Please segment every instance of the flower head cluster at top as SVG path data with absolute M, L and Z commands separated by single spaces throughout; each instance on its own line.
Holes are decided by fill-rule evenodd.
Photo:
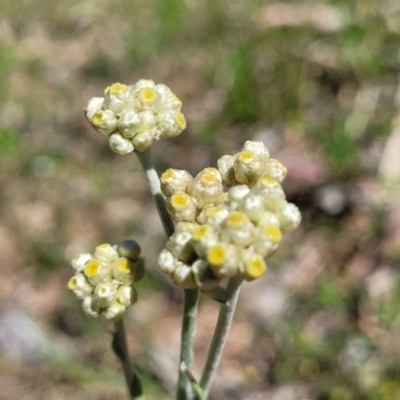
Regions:
M 178 97 L 166 86 L 162 84 L 156 84 L 151 80 L 142 79 L 133 85 L 128 86 L 120 83 L 115 83 L 105 89 L 105 97 L 92 97 L 85 109 L 85 115 L 92 126 L 100 133 L 109 137 L 110 148 L 116 153 L 123 155 L 136 150 L 143 153 L 155 140 L 179 135 L 186 128 L 186 121 L 184 116 L 180 111 L 182 103 Z
M 186 171 L 170 169 L 164 172 L 161 178 L 161 188 L 167 199 L 167 210 L 177 223 L 175 231 L 160 254 L 158 260 L 159 269 L 169 277 L 173 284 L 186 288 L 198 287 L 207 291 L 218 285 L 222 279 L 240 275 L 246 280 L 251 281 L 263 275 L 266 270 L 265 258 L 269 257 L 277 249 L 283 234 L 292 231 L 299 225 L 301 218 L 298 208 L 293 204 L 287 202 L 281 184 L 286 176 L 286 169 L 279 161 L 269 157 L 269 152 L 261 142 L 247 141 L 240 152 L 233 156 L 226 155 L 218 160 L 218 169 L 207 167 L 194 178 Z M 224 184 L 232 187 L 224 193 Z
M 123 315 L 126 309 L 137 301 L 137 294 L 132 285 L 140 280 L 144 275 L 144 260 L 140 256 L 141 248 L 134 240 L 125 240 L 119 245 L 102 244 L 97 246 L 93 255 L 88 253 L 80 254 L 72 260 L 72 266 L 76 273 L 68 282 L 68 288 L 74 292 L 77 297 L 83 300 L 82 306 L 85 313 L 90 316 L 95 317 L 102 316 L 106 319 L 114 322 L 120 319 Z

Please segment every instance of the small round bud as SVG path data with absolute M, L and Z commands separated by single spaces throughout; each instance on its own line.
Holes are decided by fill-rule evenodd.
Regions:
M 110 268 L 107 264 L 96 259 L 92 259 L 86 263 L 84 270 L 85 275 L 91 284 L 95 286 L 99 283 L 112 277 L 112 272 Z
M 157 127 L 159 131 L 159 135 L 158 135 L 157 139 L 164 137 L 173 137 L 179 135 L 186 127 L 186 120 L 184 116 L 181 112 L 172 110 L 164 110 L 158 114 L 157 119 Z
M 248 150 L 244 150 L 238 154 L 233 167 L 235 171 L 235 177 L 238 182 L 251 186 L 262 176 L 266 173 L 267 162 L 262 158 L 256 154 Z
M 239 268 L 241 273 L 242 273 L 245 280 L 251 281 L 258 278 L 264 274 L 266 270 L 266 265 L 264 259 L 260 255 L 248 251 L 244 251 L 242 255 L 242 261 Z
M 158 266 L 160 270 L 163 274 L 170 275 L 174 272 L 177 266 L 177 260 L 174 256 L 169 250 L 165 249 L 163 249 L 159 255 L 158 258 Z
M 287 169 L 280 161 L 271 158 L 268 165 L 267 171 L 267 175 L 274 178 L 280 183 L 282 183 L 286 177 L 287 173 Z
M 134 240 L 131 240 L 127 239 L 123 241 L 117 246 L 117 252 L 120 257 L 124 257 L 130 260 L 131 261 L 136 261 L 139 257 L 141 253 L 141 248 L 139 244 Z
M 222 202 L 223 196 L 223 187 L 221 181 L 213 175 L 203 172 L 202 172 L 194 178 L 190 183 L 188 187 L 188 192 L 191 196 L 195 197 L 198 201 L 198 207 L 203 208 L 207 206 L 213 206 L 218 205 Z
M 170 168 L 163 173 L 160 178 L 161 182 L 161 189 L 164 195 L 168 197 L 172 196 L 175 192 L 186 192 L 189 184 L 193 179 L 191 174 L 185 170 L 179 170 Z
M 195 220 L 197 208 L 195 199 L 186 193 L 182 192 L 177 192 L 167 199 L 166 206 L 167 209 L 172 218 L 176 221 L 186 221 L 190 222 Z
M 85 276 L 81 273 L 78 273 L 69 280 L 68 285 L 68 289 L 74 292 L 74 293 L 78 298 L 83 299 L 92 293 L 94 288 L 88 281 Z
M 114 83 L 105 89 L 105 97 L 104 101 L 103 108 L 113 111 L 116 115 L 120 115 L 124 110 L 133 108 L 134 104 L 134 97 L 127 85 L 119 83 Z
M 218 235 L 217 230 L 210 225 L 204 224 L 197 227 L 193 229 L 192 234 L 192 244 L 194 248 L 196 253 L 199 257 L 206 258 L 207 254 L 209 248 L 216 244 L 218 239 Z
M 177 263 L 177 267 L 174 272 L 171 276 L 171 279 L 172 283 L 183 288 L 188 289 L 195 288 L 196 284 L 194 278 L 191 268 L 187 265 L 179 261 Z
M 117 259 L 119 260 L 114 264 L 112 272 L 113 272 L 113 278 L 119 282 L 122 283 L 131 283 L 133 278 L 134 278 L 134 272 L 135 272 L 133 268 L 132 262 L 126 258 L 121 258 Z
M 252 193 L 262 196 L 264 204 L 265 209 L 270 211 L 274 211 L 285 198 L 285 194 L 280 184 L 277 180 L 273 178 L 268 176 L 264 176 L 258 180 L 251 190 Z
M 202 210 L 201 212 L 196 219 L 197 222 L 201 224 L 206 224 L 215 227 L 219 226 L 227 217 L 229 213 L 229 211 L 223 207 L 221 206 L 211 206 L 213 207 L 208 207 Z
M 246 141 L 242 148 L 242 151 L 248 151 L 252 152 L 262 158 L 266 161 L 270 160 L 269 159 L 269 152 L 262 142 L 258 141 L 253 141 L 247 140 L 249 141 Z
M 128 307 L 131 305 L 136 303 L 137 301 L 138 296 L 136 291 L 132 286 L 128 285 L 123 285 L 118 288 L 117 295 L 117 300 L 118 302 L 126 307 Z
M 122 318 L 126 310 L 126 306 L 125 306 L 121 304 L 117 301 L 114 302 L 114 303 L 103 311 L 102 310 L 101 316 L 112 322 L 116 322 Z
M 238 182 L 236 179 L 235 175 L 235 171 L 233 167 L 235 161 L 235 157 L 230 155 L 225 155 L 219 159 L 218 162 L 218 169 L 223 179 L 223 182 L 228 186 L 234 186 L 238 184 Z
M 84 271 L 83 270 L 87 262 L 93 258 L 91 254 L 87 253 L 82 253 L 84 254 L 80 254 L 71 261 L 71 264 L 74 269 L 78 272 Z
M 301 214 L 297 206 L 292 203 L 285 202 L 281 202 L 277 210 L 276 214 L 280 224 L 281 229 L 283 233 L 287 233 L 292 231 L 298 227 L 301 221 Z
M 117 291 L 118 283 L 113 282 L 109 281 L 107 282 L 102 282 L 97 285 L 92 296 L 92 307 L 96 309 L 100 309 L 108 307 L 113 304 L 115 300 L 117 295 Z
M 244 197 L 239 204 L 239 210 L 245 213 L 253 222 L 257 222 L 261 217 L 264 211 L 264 201 L 262 196 L 252 193 L 250 193 Z
M 109 138 L 109 145 L 112 151 L 116 153 L 121 155 L 125 155 L 133 151 L 134 147 L 131 141 L 125 138 L 120 134 L 118 133 L 113 133 Z
M 140 111 L 146 110 L 150 110 L 153 112 L 157 112 L 159 107 L 160 101 L 160 97 L 158 93 L 154 88 L 148 87 L 144 87 L 136 92 L 136 97 L 135 108 Z
M 236 250 L 235 246 L 224 244 L 226 243 L 220 243 L 212 246 L 208 249 L 207 256 L 207 260 L 210 265 L 210 267 L 216 276 L 222 278 L 231 277 L 237 274 L 238 270 L 239 261 Z
M 132 143 L 134 147 L 137 151 L 143 152 L 149 147 L 150 147 L 153 142 L 155 136 L 156 130 L 155 128 L 150 128 L 148 129 L 142 130 L 138 133 L 132 138 Z
M 110 110 L 98 110 L 93 116 L 91 122 L 92 126 L 99 132 L 107 136 L 111 134 L 117 130 L 117 118 L 114 112 Z
M 172 252 L 176 258 L 181 261 L 186 262 L 190 260 L 194 256 L 194 251 L 193 247 L 191 243 L 192 234 L 187 231 L 178 231 L 173 234 L 170 238 L 165 247 Z
M 251 244 L 253 240 L 254 234 L 254 227 L 248 218 L 243 212 L 234 211 L 229 214 L 227 218 L 223 224 L 223 229 L 221 237 L 224 241 L 233 243 L 237 246 L 241 247 L 245 247 Z
M 115 262 L 118 258 L 119 256 L 116 247 L 111 245 L 107 243 L 104 243 L 99 245 L 95 248 L 94 257 L 100 261 L 106 262 L 107 263 L 111 263 Z
M 254 247 L 257 253 L 259 253 L 263 258 L 268 257 L 274 253 L 278 247 L 281 240 L 282 236 L 280 229 L 275 225 L 271 224 L 267 224 L 260 228 L 254 242 Z
M 104 97 L 93 97 L 88 103 L 88 104 L 84 110 L 85 115 L 90 124 L 95 113 L 101 110 L 104 101 Z
M 82 308 L 86 315 L 96 318 L 99 316 L 99 311 L 92 307 L 92 296 L 88 296 L 83 300 L 82 304 Z
M 132 93 L 136 93 L 135 94 L 144 88 L 150 88 L 155 89 L 156 87 L 156 86 L 153 80 L 145 79 L 141 79 L 135 83 L 131 88 Z
M 132 138 L 134 135 L 138 133 L 141 127 L 141 120 L 138 113 L 133 110 L 125 110 L 121 112 L 120 117 L 118 121 L 118 127 L 119 131 L 122 135 L 124 137 L 128 139 Z

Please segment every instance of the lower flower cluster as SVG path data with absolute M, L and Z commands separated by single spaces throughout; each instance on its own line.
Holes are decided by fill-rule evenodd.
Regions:
M 167 199 L 167 210 L 177 223 L 176 229 L 159 256 L 158 263 L 160 269 L 175 285 L 187 288 L 199 287 L 204 290 L 209 290 L 216 286 L 223 279 L 241 275 L 243 279 L 250 281 L 262 276 L 267 268 L 264 259 L 272 255 L 278 247 L 283 234 L 290 232 L 300 224 L 301 214 L 295 205 L 287 202 L 281 183 L 286 176 L 287 171 L 285 166 L 277 160 L 270 158 L 268 149 L 260 142 L 246 141 L 241 151 L 233 156 L 225 155 L 218 160 L 218 168 L 206 168 L 194 178 L 186 171 L 170 169 L 164 172 L 161 177 L 161 188 Z M 224 185 L 232 188 L 224 193 Z
M 125 240 L 119 245 L 102 244 L 97 246 L 93 255 L 88 253 L 80 254 L 72 260 L 72 266 L 76 273 L 68 282 L 68 288 L 74 292 L 77 297 L 83 300 L 82 305 L 84 312 L 88 315 L 94 317 L 102 316 L 106 319 L 114 322 L 120 319 L 123 315 L 128 307 L 137 301 L 137 294 L 132 285 L 143 277 L 144 273 L 144 260 L 140 256 L 141 248 L 134 240 Z

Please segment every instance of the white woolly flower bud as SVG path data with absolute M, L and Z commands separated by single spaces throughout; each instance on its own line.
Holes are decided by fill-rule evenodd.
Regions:
M 153 80 L 145 79 L 141 79 L 135 83 L 131 88 L 131 92 L 136 94 L 139 91 L 144 88 L 147 88 L 156 89 L 156 86 Z
M 196 176 L 198 176 L 202 174 L 208 174 L 214 176 L 218 181 L 222 183 L 223 181 L 221 173 L 219 172 L 217 168 L 209 167 L 205 168 Z
M 190 183 L 188 187 L 188 192 L 191 196 L 195 197 L 198 201 L 198 207 L 203 208 L 207 206 L 211 206 L 218 205 L 222 202 L 223 198 L 223 186 L 219 179 L 213 175 L 206 173 L 200 172 Z
M 276 179 L 279 183 L 282 183 L 286 177 L 287 173 L 287 169 L 280 161 L 271 158 L 268 165 L 267 171 L 267 175 L 272 177 Z
M 199 257 L 206 258 L 209 248 L 216 244 L 218 239 L 218 234 L 216 230 L 212 226 L 204 224 L 205 225 L 200 225 L 192 231 L 192 244 L 194 248 L 196 253 Z
M 107 136 L 111 134 L 117 130 L 117 118 L 114 112 L 110 110 L 98 110 L 93 116 L 90 122 L 95 129 L 100 133 Z
M 266 173 L 267 163 L 265 159 L 250 151 L 245 150 L 240 152 L 237 156 L 234 163 L 235 177 L 238 182 L 251 186 L 262 176 Z
M 264 199 L 259 195 L 253 193 L 249 193 L 240 201 L 239 206 L 239 210 L 245 213 L 253 222 L 257 222 L 261 217 L 264 211 Z
M 92 306 L 92 296 L 88 296 L 83 300 L 82 304 L 82 308 L 86 315 L 96 318 L 100 315 L 99 314 L 98 310 L 94 309 Z
M 132 262 L 126 258 L 122 257 L 121 256 L 114 264 L 112 271 L 114 279 L 121 283 L 131 283 L 134 278 L 135 272 L 134 267 Z
M 103 105 L 103 108 L 113 111 L 117 116 L 126 109 L 133 108 L 134 106 L 134 97 L 127 85 L 119 83 L 114 83 L 105 89 L 105 97 Z
M 161 97 L 161 101 L 160 108 L 162 110 L 167 110 L 167 109 L 175 111 L 180 111 L 182 104 L 181 100 L 166 86 L 162 84 L 158 84 L 160 85 L 156 85 L 156 89 L 158 93 L 159 93 Z
M 103 311 L 102 311 L 101 315 L 108 320 L 112 322 L 115 322 L 121 319 L 126 310 L 126 306 L 123 305 L 117 301 L 114 302 L 114 303 Z
M 133 110 L 125 110 L 121 112 L 120 117 L 118 121 L 118 127 L 119 131 L 122 135 L 124 137 L 128 139 L 133 137 L 134 135 L 138 133 L 141 127 L 141 123 L 142 121 L 138 113 Z
M 287 233 L 292 231 L 298 227 L 301 221 L 301 214 L 297 206 L 292 203 L 285 202 L 281 202 L 276 212 L 277 217 L 279 221 L 281 229 L 283 233 Z
M 277 217 L 275 213 L 268 211 L 264 211 L 261 216 L 256 222 L 257 222 L 257 226 L 261 228 L 268 224 L 274 225 L 279 228 L 280 228 L 280 224 Z
M 160 105 L 160 97 L 156 90 L 152 88 L 147 87 L 139 90 L 136 94 L 135 104 L 135 108 L 140 111 L 147 110 L 157 113 Z
M 160 253 L 157 260 L 158 264 L 158 266 L 161 272 L 167 275 L 172 275 L 175 270 L 177 266 L 177 260 L 173 254 L 169 250 L 165 249 L 163 249 Z
M 275 179 L 268 176 L 263 176 L 265 177 L 260 178 L 252 188 L 251 192 L 262 196 L 264 200 L 264 206 L 267 210 L 274 211 L 285 198 L 285 194 L 279 182 Z
M 93 116 L 100 110 L 101 110 L 104 100 L 104 98 L 102 97 L 92 97 L 94 98 L 90 99 L 87 105 L 84 110 L 85 115 L 88 121 L 91 123 Z
M 91 254 L 87 253 L 82 253 L 84 254 L 80 254 L 74 258 L 71 262 L 72 267 L 78 272 L 82 272 L 84 268 L 86 263 L 93 258 Z
M 174 272 L 170 277 L 172 283 L 176 285 L 186 289 L 195 288 L 196 284 L 194 278 L 191 268 L 191 267 L 179 261 L 177 263 L 177 267 Z
M 214 206 L 212 207 L 208 207 L 202 210 L 201 212 L 196 219 L 197 222 L 201 224 L 206 224 L 215 227 L 219 226 L 227 217 L 229 213 L 229 211 L 223 207 L 221 206 Z
M 165 247 L 172 252 L 176 258 L 178 258 L 180 261 L 187 262 L 192 258 L 194 254 L 194 250 L 191 242 L 192 234 L 187 231 L 178 231 L 173 234 L 170 238 Z
M 155 137 L 156 129 L 154 128 L 148 128 L 150 129 L 140 131 L 140 132 L 135 135 L 132 139 L 132 143 L 136 150 L 142 152 L 143 152 L 152 144 Z
M 181 112 L 172 110 L 164 110 L 159 113 L 156 118 L 157 122 L 157 126 L 158 132 L 156 140 L 165 137 L 173 137 L 179 135 L 186 127 L 186 120 L 184 116 Z
M 254 227 L 248 218 L 244 213 L 236 211 L 232 211 L 224 222 L 221 237 L 223 241 L 231 242 L 237 246 L 241 247 L 245 247 L 251 244 L 253 240 L 254 234 Z
M 242 199 L 250 193 L 250 188 L 246 185 L 238 185 L 229 189 L 226 196 L 225 202 L 229 207 L 230 210 L 238 210 L 242 201 Z
M 108 307 L 112 305 L 117 297 L 117 293 L 118 283 L 111 281 L 102 282 L 97 285 L 92 296 L 92 307 L 96 309 L 100 309 Z
M 269 152 L 262 142 L 257 141 L 253 141 L 247 140 L 249 141 L 246 141 L 242 148 L 242 151 L 248 151 L 252 152 L 262 158 L 266 161 L 268 162 L 269 158 Z
M 68 285 L 68 289 L 70 289 L 78 298 L 83 299 L 92 293 L 94 288 L 93 287 L 82 273 L 78 273 L 69 280 Z
M 192 271 L 196 285 L 199 289 L 204 290 L 210 290 L 216 287 L 220 283 L 221 279 L 215 276 L 210 268 L 208 262 L 202 259 L 199 259 L 193 263 L 192 267 Z
M 218 161 L 218 169 L 223 179 L 223 182 L 228 186 L 234 186 L 238 184 L 239 183 L 236 179 L 235 175 L 235 171 L 233 167 L 236 158 L 235 156 L 227 155 L 223 155 Z
M 207 254 L 207 260 L 210 265 L 210 267 L 216 276 L 220 278 L 232 277 L 237 274 L 238 270 L 239 262 L 238 252 L 235 246 L 222 243 L 217 243 L 209 248 Z
M 186 192 L 189 184 L 193 179 L 191 174 L 185 170 L 179 170 L 170 168 L 163 173 L 160 178 L 161 182 L 161 189 L 164 195 L 168 197 L 172 196 L 175 192 Z
M 250 250 L 243 250 L 240 257 L 241 261 L 239 269 L 243 276 L 245 280 L 250 281 L 258 278 L 263 275 L 266 271 L 267 267 L 265 262 L 263 258 L 258 254 Z
M 254 241 L 254 248 L 258 254 L 260 254 L 264 258 L 270 256 L 278 247 L 281 240 L 282 236 L 280 229 L 275 225 L 271 224 L 267 224 L 261 227 L 260 227 L 257 233 L 256 237 Z
M 138 297 L 137 292 L 132 286 L 128 285 L 123 285 L 118 288 L 117 293 L 117 302 L 127 307 L 136 303 Z
M 116 153 L 121 155 L 125 155 L 133 151 L 134 149 L 133 145 L 131 141 L 125 138 L 120 134 L 118 133 L 113 133 L 109 138 L 109 145 L 112 151 Z
M 177 192 L 167 199 L 166 206 L 167 209 L 172 218 L 177 221 L 186 221 L 190 222 L 195 220 L 197 208 L 196 200 L 192 197 L 186 193 L 182 192 Z
M 104 243 L 97 246 L 96 247 L 94 253 L 94 258 L 107 263 L 112 263 L 116 261 L 119 257 L 119 255 L 116 247 L 111 245 L 107 243 Z
M 107 264 L 96 259 L 92 259 L 87 262 L 84 269 L 84 273 L 87 278 L 91 284 L 95 286 L 101 282 L 110 278 L 111 278 L 112 274 L 111 268 Z

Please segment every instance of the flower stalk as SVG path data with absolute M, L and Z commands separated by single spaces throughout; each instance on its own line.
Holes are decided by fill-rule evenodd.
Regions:
M 241 284 L 243 280 L 241 277 L 234 277 L 229 280 L 227 288 L 227 299 L 225 303 L 221 303 L 218 319 L 208 354 L 206 362 L 200 382 L 200 386 L 203 390 L 205 398 L 207 398 L 210 388 L 212 380 L 218 366 L 225 344 L 233 317 L 238 299 L 240 291 Z
M 140 379 L 132 367 L 129 357 L 125 326 L 123 318 L 122 318 L 114 324 L 115 330 L 113 334 L 112 347 L 114 352 L 120 361 L 122 366 L 125 378 L 129 393 L 129 398 L 132 400 L 145 400 L 145 397 L 143 395 L 142 387 Z

